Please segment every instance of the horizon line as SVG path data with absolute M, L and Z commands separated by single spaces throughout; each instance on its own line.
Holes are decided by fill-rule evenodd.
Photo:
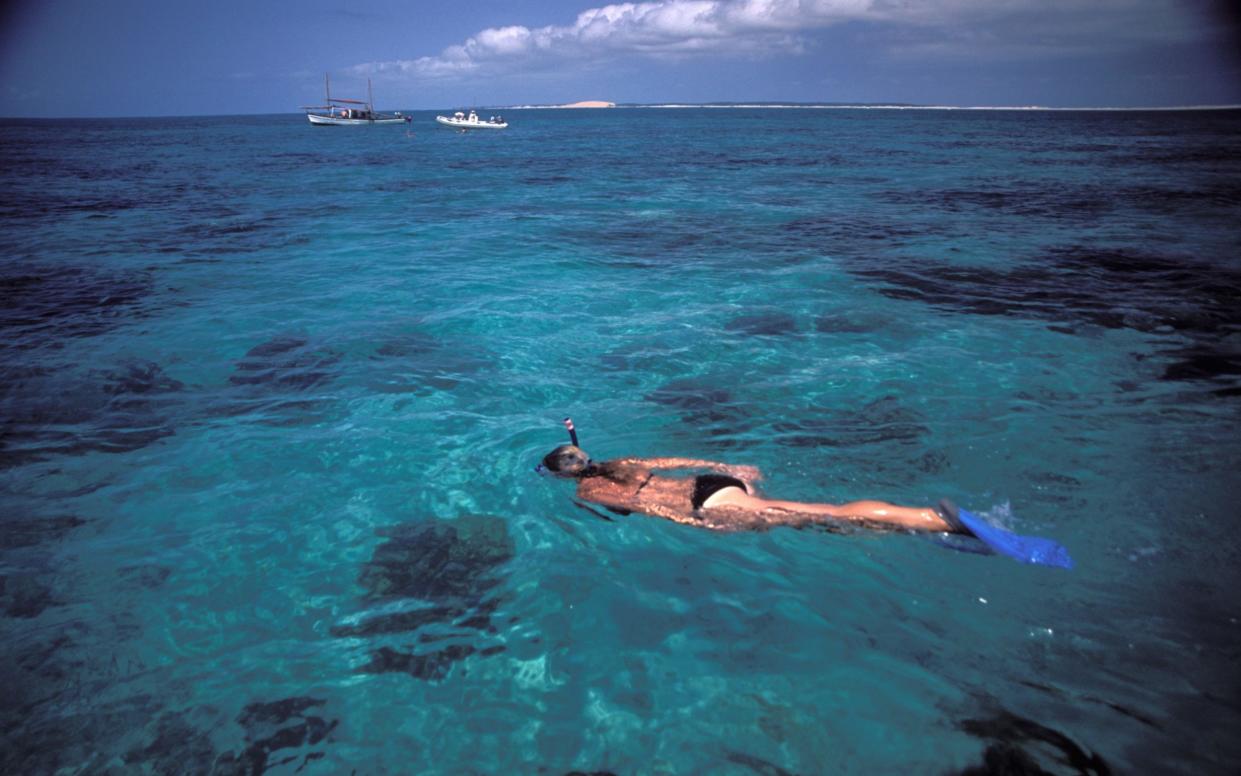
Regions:
M 1087 106 L 1077 107 L 1034 105 L 958 105 L 895 103 L 760 102 L 717 102 L 700 103 L 681 102 L 661 103 L 615 103 L 606 107 L 580 107 L 571 103 L 541 104 L 478 105 L 475 109 L 496 110 L 603 110 L 626 109 L 773 109 L 802 110 L 915 110 L 938 111 L 1016 111 L 1081 112 L 1210 111 L 1241 110 L 1241 103 L 1145 106 Z M 172 118 L 215 118 L 222 117 L 302 115 L 303 111 L 278 111 L 273 112 L 187 114 L 30 116 L 26 115 L 0 115 L 0 120 L 28 120 L 37 121 Z M 454 108 L 436 107 L 401 109 L 395 112 L 427 112 L 458 109 Z
M 999 110 L 1022 111 L 1177 111 L 1200 110 L 1232 110 L 1241 109 L 1241 103 L 1229 104 L 1168 105 L 1156 106 L 1092 106 L 1076 107 L 1033 105 L 955 105 L 899 103 L 870 103 L 760 102 L 657 103 L 614 103 L 609 106 L 578 106 L 574 104 L 519 104 L 503 106 L 486 106 L 510 110 L 547 109 L 603 110 L 621 108 L 649 108 L 672 109 L 696 108 L 727 109 L 734 108 L 799 109 L 908 110 Z

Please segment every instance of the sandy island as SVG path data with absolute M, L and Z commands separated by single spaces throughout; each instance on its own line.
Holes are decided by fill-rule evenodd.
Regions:
M 615 107 L 615 103 L 611 102 L 594 100 L 588 100 L 557 106 L 563 108 L 611 108 Z

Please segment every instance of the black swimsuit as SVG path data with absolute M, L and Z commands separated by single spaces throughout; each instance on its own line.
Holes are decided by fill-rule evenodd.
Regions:
M 708 498 L 720 490 L 730 487 L 737 487 L 745 491 L 747 490 L 744 482 L 736 478 L 730 476 L 714 474 L 708 474 L 695 477 L 691 503 L 694 510 L 700 509 Z

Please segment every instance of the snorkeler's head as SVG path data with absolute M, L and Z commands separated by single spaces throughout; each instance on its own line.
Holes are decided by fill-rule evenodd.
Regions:
M 558 446 L 544 457 L 542 463 L 544 468 L 557 476 L 568 477 L 577 477 L 584 473 L 590 465 L 590 458 L 585 451 L 575 445 Z

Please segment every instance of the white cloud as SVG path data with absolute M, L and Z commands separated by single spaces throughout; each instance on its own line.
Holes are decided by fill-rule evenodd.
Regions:
M 522 62 L 598 59 L 624 54 L 676 57 L 707 53 L 757 54 L 783 52 L 799 45 L 795 34 L 873 15 L 874 0 L 656 0 L 652 2 L 614 4 L 582 11 L 571 24 L 540 27 L 511 26 L 486 29 L 434 56 L 359 65 L 354 70 L 366 72 L 396 72 L 431 78 L 486 72 L 498 65 L 508 66 Z
M 1060 47 L 1067 52 L 1092 44 L 1144 44 L 1153 36 L 1169 37 L 1189 34 L 1184 13 L 1178 13 L 1176 0 L 867 0 L 656 0 L 614 4 L 582 11 L 571 24 L 533 28 L 517 25 L 485 29 L 434 56 L 357 65 L 354 72 L 402 74 L 422 79 L 441 79 L 556 66 L 568 62 L 599 62 L 626 55 L 679 58 L 702 55 L 765 56 L 803 53 L 808 33 L 851 22 L 870 22 L 891 35 L 883 43 L 889 50 L 907 55 L 942 56 L 978 54 L 990 50 L 1044 55 Z

